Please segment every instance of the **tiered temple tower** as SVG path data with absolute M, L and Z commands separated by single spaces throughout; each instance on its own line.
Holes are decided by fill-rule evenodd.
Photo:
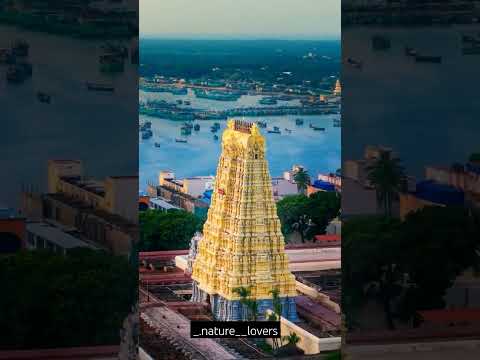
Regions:
M 268 308 L 273 309 L 271 290 L 278 289 L 282 308 L 282 316 L 293 321 L 298 321 L 295 304 L 295 277 L 289 270 L 281 227 L 272 193 L 271 180 L 265 155 L 265 141 L 256 125 L 239 121 L 229 120 L 228 127 L 222 135 L 222 153 L 219 160 L 211 204 L 203 231 L 203 237 L 199 242 L 192 270 L 193 288 L 192 301 L 209 301 L 216 320 L 243 320 L 247 318 L 247 311 L 241 303 L 238 295 L 234 292 L 234 288 L 243 287 L 251 289 L 251 297 L 257 300 L 260 320 Z
M 340 96 L 342 91 L 341 86 L 340 80 L 338 79 L 337 79 L 334 90 L 333 91 L 333 95 L 338 96 Z

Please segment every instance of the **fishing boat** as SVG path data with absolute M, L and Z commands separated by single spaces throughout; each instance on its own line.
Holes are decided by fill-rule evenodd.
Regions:
M 372 46 L 373 50 L 386 50 L 390 49 L 391 45 L 390 39 L 387 38 L 387 37 L 379 35 L 376 35 L 372 37 Z
M 200 125 L 199 124 L 195 124 L 194 126 L 194 130 L 197 131 L 201 130 L 200 129 Z
M 438 64 L 442 62 L 442 57 L 440 56 L 430 56 L 420 55 L 416 55 L 415 60 L 420 63 L 436 63 Z
M 87 89 L 90 91 L 97 91 L 112 92 L 114 91 L 114 87 L 112 85 L 100 83 L 87 82 L 86 85 Z
M 24 40 L 17 40 L 12 46 L 12 52 L 15 56 L 22 57 L 27 57 L 29 53 L 29 44 Z
M 478 41 L 475 37 L 468 35 L 464 35 L 466 34 L 462 35 L 462 41 L 463 43 L 467 43 L 474 44 L 478 42 L 479 40 Z
M 142 132 L 142 139 L 146 140 L 147 139 L 151 138 L 153 134 L 151 130 L 147 130 Z
M 6 78 L 9 83 L 21 83 L 26 79 L 26 75 L 22 69 L 14 65 L 11 65 L 7 70 L 6 74 Z
M 182 105 L 183 104 L 183 100 L 179 99 L 177 101 L 176 99 L 176 103 L 179 105 Z
M 154 146 L 157 148 L 161 148 L 159 147 L 161 146 L 159 142 L 155 142 Z
M 417 55 L 417 51 L 413 48 L 409 47 L 405 47 L 405 54 L 406 56 L 410 56 L 415 57 Z
M 297 126 L 298 125 L 302 125 L 304 124 L 304 120 L 300 118 L 298 118 L 295 120 Z
M 51 96 L 45 93 L 41 92 L 37 92 L 37 98 L 40 102 L 50 104 L 51 100 Z
M 191 102 L 187 100 L 185 100 L 183 101 L 184 105 L 188 105 L 187 106 L 191 105 Z
M 466 47 L 462 49 L 462 54 L 465 55 L 480 55 L 480 46 L 472 46 L 470 47 Z
M 214 135 L 213 139 L 216 141 L 219 139 L 218 135 Z
M 325 131 L 325 128 L 321 127 L 317 127 L 312 124 L 310 124 L 310 128 L 311 128 L 315 131 Z
M 361 69 L 363 67 L 363 63 L 360 61 L 355 60 L 352 58 L 347 58 L 346 62 L 349 66 L 350 65 L 355 68 Z
M 191 135 L 191 128 L 185 127 L 181 127 L 181 134 L 184 135 Z
M 208 91 L 201 89 L 195 89 L 194 92 L 196 97 L 198 98 L 202 98 L 211 100 L 224 101 L 234 101 L 238 100 L 241 96 L 242 95 L 237 93 L 231 92 L 212 91 Z
M 257 126 L 260 128 L 266 128 L 267 126 L 266 122 L 258 121 L 257 122 Z
M 273 130 L 269 130 L 267 131 L 268 133 L 281 134 L 279 127 L 275 126 L 274 125 Z
M 176 138 L 175 141 L 175 142 L 180 143 L 187 143 L 187 140 L 185 139 L 180 138 Z
M 277 104 L 277 100 L 275 98 L 271 97 L 265 97 L 259 100 L 259 104 L 264 105 L 275 105 Z

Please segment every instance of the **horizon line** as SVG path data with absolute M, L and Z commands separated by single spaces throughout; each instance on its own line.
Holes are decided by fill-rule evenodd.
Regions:
M 308 35 L 297 34 L 295 35 L 249 35 L 245 34 L 233 35 L 203 34 L 198 35 L 194 34 L 171 34 L 167 35 L 148 33 L 139 34 L 139 38 L 166 40 L 257 40 L 304 41 L 341 41 L 341 34 Z

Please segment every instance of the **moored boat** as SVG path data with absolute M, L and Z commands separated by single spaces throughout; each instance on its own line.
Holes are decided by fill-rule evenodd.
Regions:
M 51 96 L 43 92 L 37 92 L 37 98 L 40 102 L 50 104 L 51 100 Z
M 113 92 L 114 90 L 114 89 L 113 85 L 102 83 L 86 82 L 86 86 L 88 90 L 93 91 L 100 91 Z
M 325 128 L 321 127 L 317 127 L 312 124 L 310 124 L 310 128 L 311 128 L 315 131 L 325 131 Z
M 185 139 L 180 138 L 176 138 L 175 141 L 175 142 L 180 143 L 187 143 L 187 140 Z
M 416 62 L 423 63 L 436 63 L 438 64 L 442 62 L 442 57 L 440 56 L 430 56 L 420 55 L 416 55 L 415 58 Z

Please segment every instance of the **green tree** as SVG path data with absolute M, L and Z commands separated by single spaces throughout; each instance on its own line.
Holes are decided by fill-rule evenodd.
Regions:
M 401 261 L 406 264 L 410 280 L 417 285 L 409 293 L 405 303 L 410 305 L 404 310 L 405 318 L 412 318 L 416 310 L 439 308 L 443 308 L 445 304 L 443 299 L 447 288 L 451 287 L 456 277 L 466 269 L 478 265 L 478 256 L 477 252 L 480 246 L 480 228 L 477 221 L 467 209 L 453 207 L 441 207 L 436 206 L 424 208 L 408 215 L 401 227 L 403 258 L 399 256 Z
M 298 191 L 303 194 L 305 194 L 307 187 L 310 183 L 310 177 L 307 171 L 301 168 L 295 172 L 294 177 L 294 181 L 296 182 Z
M 256 299 L 251 297 L 251 288 L 239 287 L 233 289 L 233 292 L 237 294 L 240 298 L 240 302 L 247 310 L 247 319 L 251 321 L 256 321 L 258 316 L 258 304 L 256 300 Z
M 148 210 L 140 213 L 140 236 L 139 251 L 175 250 L 188 248 L 192 237 L 196 231 L 201 231 L 205 219 L 201 219 L 189 212 L 181 210 L 171 210 L 167 212 L 156 210 Z
M 275 288 L 270 291 L 270 293 L 272 296 L 272 304 L 273 308 L 271 313 L 266 317 L 270 321 L 280 321 L 281 316 L 282 312 L 282 307 L 279 295 L 280 293 L 279 288 Z M 278 349 L 281 345 L 278 338 L 273 338 L 272 341 L 274 350 Z
M 282 339 L 285 342 L 287 342 L 287 345 L 295 345 L 300 341 L 300 337 L 294 332 L 293 332 L 286 336 L 283 336 Z
M 79 248 L 70 250 L 67 255 L 62 255 L 40 251 L 19 252 L 13 255 L 0 257 L 0 282 L 2 286 L 2 296 L 0 296 L 0 307 L 5 310 L 0 312 L 0 326 L 2 330 L 2 336 L 0 340 L 0 349 L 25 349 L 103 345 L 110 344 L 114 345 L 120 342 L 119 333 L 123 322 L 137 300 L 137 286 L 138 270 L 130 265 L 127 258 L 110 255 L 105 252 Z
M 398 283 L 402 269 L 397 265 L 398 261 L 397 255 L 401 253 L 398 231 L 400 224 L 398 220 L 375 216 L 367 216 L 348 220 L 344 224 L 342 231 L 342 308 L 346 316 L 346 325 L 350 328 L 360 325 L 357 318 L 358 312 L 370 297 L 374 296 L 383 306 L 386 323 L 389 328 L 394 327 L 391 303 L 401 290 Z
M 339 214 L 340 206 L 340 198 L 339 194 L 332 192 L 317 192 L 308 197 L 301 195 L 293 195 L 285 197 L 277 203 L 277 213 L 280 219 L 282 227 L 282 233 L 286 236 L 295 231 L 299 231 L 302 241 L 306 239 L 311 239 L 314 235 L 324 233 L 325 229 L 329 222 Z
M 342 308 L 346 316 L 347 327 L 352 328 L 359 325 L 357 315 L 368 298 L 373 296 L 383 304 L 387 328 L 395 328 L 395 320 L 409 322 L 415 319 L 419 310 L 443 308 L 445 291 L 453 285 L 455 278 L 467 269 L 478 267 L 480 242 L 480 225 L 474 213 L 460 207 L 427 207 L 409 214 L 403 222 L 386 217 L 372 216 L 355 218 L 345 222 L 342 235 Z
M 392 203 L 400 190 L 404 187 L 405 181 L 404 169 L 402 167 L 398 158 L 392 158 L 390 152 L 381 152 L 379 158 L 370 166 L 366 168 L 368 173 L 367 178 L 376 189 L 377 199 L 378 203 L 383 207 L 386 216 L 391 216 L 392 208 Z
M 314 226 L 315 225 L 312 221 L 310 217 L 308 215 L 304 214 L 304 215 L 299 216 L 296 221 L 292 224 L 292 229 L 296 231 L 300 236 L 301 238 L 301 242 L 304 243 L 307 236 Z

